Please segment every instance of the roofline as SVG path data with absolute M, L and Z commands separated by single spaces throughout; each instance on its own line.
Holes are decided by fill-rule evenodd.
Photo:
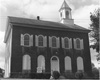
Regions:
M 9 30 L 6 30 L 4 38 L 4 43 L 6 43 L 8 39 L 10 32 L 11 32 L 12 24 L 10 24 L 12 23 L 8 24 L 7 28 L 8 27 L 7 29 Z
M 5 33 L 4 39 L 4 43 L 6 43 L 11 30 L 12 26 L 11 22 L 10 21 L 8 16 L 7 21 Z
M 50 26 L 50 27 L 47 27 L 46 25 L 38 25 L 38 24 L 37 25 L 32 25 L 32 24 L 15 23 L 15 22 L 11 22 L 12 25 L 18 25 L 23 27 L 27 27 L 27 25 L 30 26 L 31 28 L 40 28 L 40 29 L 53 29 L 53 30 L 61 30 L 61 31 L 74 31 L 74 32 L 83 32 L 83 33 L 89 33 L 91 30 L 82 30 L 80 29 L 80 30 L 78 29 L 78 30 L 77 29 L 61 28 L 60 27 L 53 27 L 49 25 L 48 26 Z M 38 26 L 38 27 L 35 27 L 35 26 Z M 42 26 L 41 28 L 40 26 Z M 32 26 L 32 27 L 31 26 Z

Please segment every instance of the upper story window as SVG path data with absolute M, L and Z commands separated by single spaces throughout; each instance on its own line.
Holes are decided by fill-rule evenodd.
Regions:
M 65 48 L 69 48 L 69 39 L 67 38 L 64 39 L 65 47 Z
M 49 47 L 55 48 L 59 48 L 60 44 L 59 39 L 59 37 L 51 36 L 53 37 L 49 37 Z
M 47 45 L 47 37 L 42 35 L 35 35 L 35 42 L 37 47 L 46 47 Z
M 63 38 L 62 39 L 62 48 L 68 49 L 72 48 L 72 39 L 67 37 Z
M 80 50 L 84 49 L 83 39 L 76 38 L 75 40 L 74 38 L 74 48 L 78 50 Z
M 80 39 L 76 39 L 76 48 L 80 49 L 80 45 L 81 47 L 80 43 Z
M 38 44 L 39 46 L 43 46 L 43 36 L 39 36 L 38 39 Z
M 57 42 L 55 37 L 52 37 L 52 47 L 57 47 Z
M 26 33 L 27 34 L 21 34 L 21 46 L 30 47 L 28 46 L 33 46 L 33 35 L 30 35 Z
M 24 45 L 28 46 L 30 42 L 30 35 L 26 34 L 25 36 L 24 34 Z

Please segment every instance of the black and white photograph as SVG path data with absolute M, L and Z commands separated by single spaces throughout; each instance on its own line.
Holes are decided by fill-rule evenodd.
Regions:
M 99 80 L 100 78 L 100 46 L 99 48 L 100 42 L 100 1 L 98 0 L 0 0 L 0 80 L 41 80 L 39 79 L 45 80 L 43 79 L 50 80 Z

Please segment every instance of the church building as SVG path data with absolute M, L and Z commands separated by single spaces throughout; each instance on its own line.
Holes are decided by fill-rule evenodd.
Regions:
M 73 73 L 74 73 L 80 70 L 87 73 L 87 74 L 91 74 L 92 73 L 91 62 L 90 52 L 89 43 L 88 33 L 91 31 L 87 29 L 77 25 L 78 24 L 74 24 L 74 19 L 72 19 L 71 9 L 65 1 L 64 1 L 60 9 L 59 10 L 60 18 L 60 22 L 55 22 L 40 20 L 39 17 L 36 19 L 32 19 L 16 17 L 8 17 L 7 27 L 6 28 L 4 42 L 6 43 L 6 47 L 5 54 L 6 54 L 5 61 L 5 76 L 6 78 L 11 76 L 11 74 L 20 73 L 24 72 L 24 71 L 32 73 L 50 73 L 53 71 L 57 71 L 62 74 L 67 70 L 72 72 Z

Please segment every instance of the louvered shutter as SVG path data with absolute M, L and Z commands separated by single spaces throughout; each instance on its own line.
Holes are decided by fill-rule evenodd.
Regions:
M 57 48 L 61 47 L 60 46 L 60 45 L 59 41 L 60 43 L 59 38 L 60 37 L 56 38 L 57 42 Z
M 30 46 L 33 46 L 33 35 L 31 35 L 30 38 Z
M 81 44 L 80 45 L 82 50 L 84 48 L 83 39 L 79 40 L 81 41 Z
M 20 43 L 21 41 L 21 46 L 24 46 L 24 35 L 22 33 L 20 39 L 21 39 Z
M 52 39 L 49 35 L 49 47 L 52 47 L 52 42 L 51 39 Z
M 71 50 L 72 48 L 72 38 L 70 38 L 69 41 L 69 46 Z
M 62 38 L 62 48 L 66 48 L 64 46 L 64 38 Z
M 35 35 L 35 45 L 38 46 L 38 37 L 39 36 Z
M 72 39 L 74 40 L 74 49 L 76 49 L 76 39 Z
M 47 47 L 47 37 L 45 36 L 43 41 L 44 47 Z

